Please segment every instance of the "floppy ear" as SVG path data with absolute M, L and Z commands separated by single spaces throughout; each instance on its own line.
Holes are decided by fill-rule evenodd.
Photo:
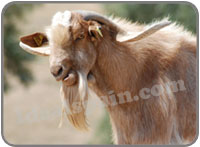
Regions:
M 134 36 L 130 33 L 129 32 L 126 34 L 124 35 L 123 33 L 123 36 L 117 36 L 117 41 L 122 42 L 133 42 L 138 41 L 147 37 L 155 33 L 161 29 L 171 24 L 171 22 L 169 21 L 164 21 L 166 22 L 161 22 L 152 26 L 146 30 L 145 30 L 142 32 Z
M 39 32 L 26 36 L 20 38 L 20 42 L 19 44 L 21 48 L 28 52 L 32 54 L 44 56 L 49 56 L 50 54 L 50 50 L 48 40 L 45 34 L 41 33 L 37 33 Z

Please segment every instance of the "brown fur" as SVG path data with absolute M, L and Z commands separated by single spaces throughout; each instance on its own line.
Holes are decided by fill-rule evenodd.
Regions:
M 67 71 L 71 68 L 75 71 L 78 71 L 84 75 L 87 75 L 88 81 L 83 81 L 88 83 L 89 87 L 95 91 L 105 104 L 110 103 L 107 107 L 112 124 L 114 140 L 116 144 L 177 144 L 190 143 L 195 139 L 197 122 L 196 117 L 196 62 L 196 38 L 181 27 L 173 24 L 147 37 L 135 42 L 119 42 L 110 30 L 109 26 L 103 25 L 98 22 L 90 20 L 88 21 L 83 20 L 80 14 L 73 12 L 70 20 L 71 25 L 67 27 L 62 25 L 52 26 L 48 29 L 47 34 L 51 50 L 50 59 L 50 67 L 60 64 L 66 67 Z M 120 99 L 118 94 L 126 91 L 130 92 L 132 96 L 140 95 L 140 90 L 144 88 L 150 88 L 157 84 L 164 85 L 169 82 L 181 80 L 184 82 L 185 90 L 176 92 L 164 90 L 160 96 L 152 96 L 147 99 L 141 99 L 119 104 Z M 110 19 L 124 30 L 137 34 L 146 29 L 147 25 L 141 25 L 117 19 Z M 74 119 L 70 118 L 72 123 L 78 128 L 86 128 L 85 114 L 80 112 L 80 115 L 74 113 Z M 70 87 L 66 86 L 63 81 L 63 88 L 62 92 L 66 100 L 70 98 L 71 103 L 76 100 L 73 99 L 74 95 L 69 95 L 70 91 Z M 111 98 L 107 101 L 101 97 L 109 97 L 112 90 L 116 97 L 116 103 Z M 103 37 L 94 29 L 88 32 L 89 28 L 94 28 L 101 25 Z M 78 101 L 87 100 L 87 98 L 82 98 L 78 97 Z M 76 81 L 80 85 L 80 76 Z M 112 106 L 113 102 L 118 104 Z M 82 112 L 86 112 L 84 108 Z M 79 97 L 81 94 L 79 91 Z
M 95 90 L 101 96 L 108 95 L 107 91 L 114 90 L 115 94 L 128 90 L 134 95 L 138 95 L 139 90 L 145 87 L 151 87 L 156 83 L 162 84 L 170 80 L 184 80 L 187 91 L 172 94 L 170 98 L 164 93 L 158 97 L 152 97 L 146 100 L 141 99 L 130 103 L 108 107 L 114 133 L 116 137 L 116 143 L 121 144 L 158 144 L 181 143 L 192 142 L 196 136 L 196 54 L 196 39 L 188 34 L 182 34 L 178 30 L 173 30 L 168 32 L 162 31 L 138 42 L 127 44 L 119 43 L 105 38 L 98 48 L 98 59 L 92 71 L 95 76 L 96 82 L 91 88 L 96 87 Z M 163 105 L 167 105 L 165 110 Z

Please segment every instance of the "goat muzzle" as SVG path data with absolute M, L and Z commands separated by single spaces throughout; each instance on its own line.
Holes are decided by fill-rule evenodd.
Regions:
M 56 78 L 62 75 L 63 71 L 63 67 L 61 66 L 52 66 L 50 69 L 51 72 L 54 77 Z
M 75 84 L 77 80 L 78 77 L 76 72 L 69 67 L 67 67 L 60 65 L 55 65 L 51 67 L 50 70 L 53 76 L 55 77 L 56 81 L 62 81 L 66 86 L 70 86 Z
M 70 70 L 67 74 L 63 79 L 63 84 L 65 84 L 67 86 L 71 86 L 75 84 L 76 84 L 78 76 L 76 72 L 74 70 Z

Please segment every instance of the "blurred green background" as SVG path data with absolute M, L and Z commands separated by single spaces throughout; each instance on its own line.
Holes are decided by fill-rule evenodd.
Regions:
M 33 80 L 33 76 L 28 68 L 24 64 L 28 61 L 32 61 L 35 57 L 21 50 L 19 46 L 19 39 L 18 41 L 19 36 L 18 35 L 20 31 L 18 27 L 16 25 L 16 21 L 25 21 L 24 18 L 24 13 L 25 15 L 27 11 L 30 11 L 33 7 L 33 5 L 25 4 L 21 5 L 13 5 L 7 8 L 4 14 L 3 22 L 4 30 L 4 91 L 7 91 L 10 87 L 10 83 L 6 75 L 11 74 L 18 77 L 18 78 L 21 82 L 23 84 L 26 86 Z
M 11 82 L 7 76 L 10 75 L 15 77 L 26 87 L 31 84 L 33 80 L 35 75 L 31 71 L 28 62 L 35 62 L 36 58 L 20 49 L 18 40 L 20 32 L 23 32 L 23 27 L 18 27 L 20 26 L 15 23 L 21 21 L 26 26 L 26 17 L 32 10 L 37 11 L 38 8 L 43 7 L 44 4 L 13 4 L 7 8 L 4 14 L 3 22 L 4 32 L 4 92 L 9 93 L 13 87 Z M 103 12 L 103 13 L 108 15 L 112 14 L 115 16 L 119 16 L 125 18 L 134 22 L 136 21 L 140 23 L 148 23 L 158 19 L 161 19 L 168 16 L 170 20 L 175 21 L 179 24 L 184 26 L 186 30 L 188 30 L 195 34 L 196 34 L 196 21 L 197 15 L 195 11 L 192 6 L 186 3 L 178 4 L 145 4 L 123 3 L 108 3 L 104 4 L 98 4 L 99 12 Z M 90 144 L 112 144 L 112 140 L 111 127 L 108 115 L 105 111 L 105 114 L 98 123 L 94 134 L 88 142 Z M 80 3 L 78 9 L 83 8 Z M 59 6 L 57 9 L 59 10 Z

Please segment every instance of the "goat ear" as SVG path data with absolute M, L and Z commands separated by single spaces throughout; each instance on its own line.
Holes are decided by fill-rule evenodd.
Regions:
M 19 44 L 21 48 L 28 52 L 32 54 L 44 56 L 49 56 L 50 54 L 50 50 L 48 42 L 48 40 L 45 34 L 41 33 L 37 33 L 39 32 L 26 36 L 20 38 L 20 42 Z
M 153 34 L 163 28 L 171 24 L 171 22 L 169 21 L 164 21 L 166 22 L 161 22 L 157 24 L 156 24 L 144 31 L 136 35 L 133 35 L 133 33 L 127 32 L 127 34 L 123 34 L 120 36 L 119 34 L 117 37 L 117 41 L 122 42 L 133 42 L 138 41 L 147 37 Z

